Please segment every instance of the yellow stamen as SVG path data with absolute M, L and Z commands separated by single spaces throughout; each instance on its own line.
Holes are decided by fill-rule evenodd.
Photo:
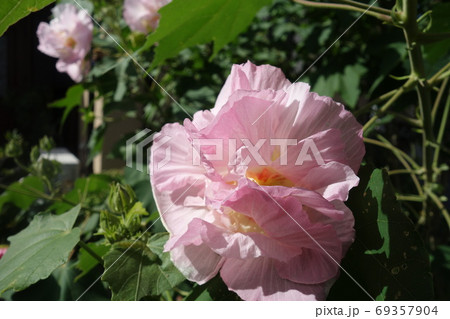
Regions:
M 270 167 L 258 167 L 260 168 L 246 170 L 246 177 L 251 180 L 262 186 L 280 186 L 293 187 L 295 184 L 290 180 L 279 173 Z

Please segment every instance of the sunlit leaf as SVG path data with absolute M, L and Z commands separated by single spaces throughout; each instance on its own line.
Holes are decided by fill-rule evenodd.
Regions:
M 213 0 L 175 0 L 160 10 L 161 20 L 159 25 L 155 32 L 148 37 L 147 47 L 156 43 L 158 44 L 153 62 L 153 66 L 160 64 L 165 60 L 176 55 L 182 50 L 198 44 L 208 43 L 214 40 L 213 56 L 248 27 L 258 11 L 263 7 L 270 4 L 273 0 Z
M 10 26 L 31 13 L 37 11 L 56 1 L 54 0 L 14 0 L 16 1 L 8 0 L 4 0 L 0 2 L 0 36 L 2 36 L 9 26 Z
M 73 226 L 80 211 L 80 206 L 78 205 L 66 213 L 57 216 L 48 214 L 40 214 L 34 217 L 29 226 L 17 234 L 8 238 L 11 244 L 8 250 L 0 261 L 0 293 L 10 289 L 17 291 L 24 289 L 40 280 L 47 278 L 56 268 L 67 262 L 70 253 L 80 239 L 80 229 Z

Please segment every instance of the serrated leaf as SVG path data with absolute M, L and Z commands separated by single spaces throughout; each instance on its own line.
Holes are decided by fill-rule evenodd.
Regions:
M 148 37 L 148 41 L 144 47 L 148 47 L 158 42 L 158 45 L 155 50 L 155 57 L 153 61 L 152 66 L 158 65 L 168 58 L 176 56 L 182 50 L 195 45 L 207 43 L 214 41 L 213 57 L 228 43 L 235 38 L 248 27 L 258 11 L 263 7 L 270 4 L 273 0 L 213 0 L 174 0 L 159 11 L 161 15 L 160 23 L 155 32 Z
M 433 296 L 433 287 L 428 254 L 420 237 L 411 221 L 402 211 L 395 197 L 395 191 L 390 183 L 387 171 L 378 169 L 372 170 L 367 167 L 362 167 L 359 173 L 361 180 L 359 186 L 351 191 L 348 204 L 355 217 L 356 239 L 343 261 L 341 266 L 374 298 L 388 300 L 431 300 Z M 330 292 L 329 299 L 334 300 L 365 300 L 370 299 L 361 288 L 345 274 L 342 274 Z
M 140 300 L 145 297 L 161 295 L 165 291 L 172 288 L 174 283 L 179 283 L 171 273 L 164 261 L 161 261 L 158 256 L 150 250 L 150 248 L 140 241 L 133 242 L 127 241 L 123 241 L 113 245 L 112 249 L 104 256 L 105 266 L 105 272 L 102 277 L 102 280 L 108 283 L 112 291 L 112 300 Z
M 10 26 L 31 13 L 37 11 L 56 1 L 54 0 L 18 0 L 12 1 L 10 0 L 6 1 L 4 0 L 0 2 L 0 36 L 2 36 L 9 26 Z
M 185 278 L 174 265 L 170 259 L 170 255 L 168 252 L 164 252 L 164 246 L 167 241 L 169 237 L 168 233 L 157 233 L 150 238 L 147 245 L 153 253 L 155 253 L 160 259 L 162 263 L 159 267 L 161 274 L 161 279 L 166 281 L 172 288 L 176 286 L 185 280 Z
M 80 211 L 80 206 L 78 205 L 66 213 L 58 216 L 47 214 L 40 214 L 34 217 L 29 226 L 17 234 L 8 238 L 11 244 L 7 252 L 0 261 L 0 294 L 7 290 L 12 289 L 19 291 L 24 289 L 40 280 L 47 278 L 54 270 L 66 262 L 70 253 L 80 239 L 80 229 L 73 226 Z

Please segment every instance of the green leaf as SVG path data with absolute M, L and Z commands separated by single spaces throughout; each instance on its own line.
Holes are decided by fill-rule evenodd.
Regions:
M 187 301 L 239 301 L 241 300 L 237 294 L 229 290 L 219 275 L 218 275 L 206 283 L 202 285 L 198 285 L 194 287 L 193 291 L 184 299 Z
M 150 239 L 148 246 L 140 241 L 133 242 L 125 241 L 114 244 L 112 248 L 104 257 L 105 265 L 105 272 L 102 279 L 108 283 L 112 291 L 112 300 L 140 300 L 145 297 L 161 295 L 165 291 L 170 289 L 182 282 L 184 278 L 173 265 L 168 257 L 167 253 L 162 253 L 162 245 L 167 239 L 166 235 L 161 235 L 157 234 Z
M 56 0 L 24 0 L 6 1 L 4 0 L 0 2 L 0 36 L 2 36 L 9 26 L 10 26 L 31 13 L 37 11 L 54 2 Z
M 214 40 L 214 46 L 212 58 L 228 43 L 234 39 L 249 26 L 258 11 L 265 6 L 271 4 L 272 0 L 213 0 L 175 0 L 160 10 L 161 18 L 160 23 L 155 32 L 148 37 L 148 40 L 144 47 L 148 47 L 158 42 L 158 45 L 155 50 L 155 57 L 153 61 L 152 66 L 158 65 L 168 58 L 176 56 L 182 50 L 198 44 L 208 43 Z
M 313 91 L 323 95 L 332 97 L 336 94 L 340 94 L 343 100 L 350 108 L 354 108 L 360 96 L 360 82 L 361 76 L 365 74 L 367 70 L 366 68 L 359 64 L 345 66 L 344 73 L 334 73 L 326 77 L 323 75 L 319 76 L 314 86 Z
M 63 198 L 69 202 L 74 203 L 80 203 L 85 206 L 92 207 L 103 204 L 109 193 L 110 185 L 113 179 L 110 176 L 98 174 L 100 175 L 91 175 L 85 178 L 80 178 L 75 181 L 73 189 L 64 195 Z M 57 202 L 49 207 L 49 210 L 53 211 L 57 214 L 60 214 L 66 211 L 73 206 L 65 202 Z
M 59 108 L 65 108 L 63 116 L 61 120 L 61 125 L 64 123 L 71 111 L 81 103 L 84 90 L 83 84 L 78 84 L 69 88 L 64 98 L 56 101 L 49 104 L 50 107 Z
M 8 238 L 11 244 L 7 252 L 0 261 L 0 294 L 7 290 L 12 289 L 19 291 L 24 289 L 40 280 L 47 278 L 54 270 L 66 262 L 71 251 L 79 241 L 81 232 L 79 228 L 72 228 L 80 211 L 80 206 L 78 205 L 66 213 L 58 216 L 47 214 L 40 214 L 34 217 L 30 225 L 19 233 Z
M 345 67 L 343 77 L 341 83 L 341 94 L 343 99 L 348 106 L 353 109 L 358 101 L 361 92 L 360 87 L 360 80 L 362 76 L 366 73 L 367 69 L 358 63 L 354 65 L 348 65 Z
M 419 235 L 415 230 L 414 224 L 410 220 L 401 210 L 395 197 L 395 193 L 385 170 L 375 169 L 372 173 L 368 167 L 362 167 L 359 173 L 361 180 L 359 186 L 351 191 L 348 204 L 355 217 L 356 239 L 343 261 L 341 265 L 373 298 L 388 300 L 431 300 L 433 296 L 433 290 L 432 279 L 430 271 L 429 256 Z M 370 299 L 356 283 L 343 272 L 330 292 L 329 299 L 334 300 L 365 300 Z
M 9 186 L 7 190 L 0 195 L 0 214 L 1 214 L 4 203 L 11 203 L 18 207 L 22 209 L 27 209 L 37 198 L 36 196 L 32 196 L 33 194 L 33 190 L 42 191 L 44 190 L 44 185 L 42 181 L 38 177 L 32 176 L 27 176 L 19 181 L 14 183 Z
M 168 233 L 157 233 L 150 238 L 147 244 L 151 251 L 157 255 L 160 259 L 162 263 L 159 267 L 160 275 L 160 280 L 163 286 L 167 286 L 171 287 L 175 287 L 185 280 L 185 278 L 174 265 L 170 259 L 170 254 L 167 252 L 163 252 L 164 246 L 167 241 L 169 237 Z
M 85 249 L 81 248 L 79 254 L 78 261 L 76 265 L 77 269 L 81 270 L 81 274 L 75 277 L 75 281 L 83 277 L 88 273 L 96 266 L 99 264 L 99 261 L 86 251 Z M 109 251 L 110 247 L 105 245 L 94 243 L 88 243 L 89 248 L 97 254 L 98 256 L 102 257 Z

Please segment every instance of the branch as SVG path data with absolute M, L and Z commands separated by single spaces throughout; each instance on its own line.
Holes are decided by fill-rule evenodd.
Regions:
M 356 2 L 358 1 L 346 0 L 334 0 L 337 2 L 345 3 L 349 5 L 363 9 L 368 9 L 374 12 L 378 12 L 378 13 L 390 16 L 391 12 L 390 10 L 379 7 L 372 6 L 364 3 Z
M 386 113 L 389 109 L 401 95 L 411 88 L 416 84 L 416 80 L 414 80 L 410 78 L 403 86 L 396 90 L 396 92 L 380 109 L 377 113 L 377 114 L 372 117 L 363 127 L 363 131 L 365 131 L 372 126 L 377 119 L 382 115 Z
M 388 23 L 392 23 L 392 19 L 389 15 L 383 14 L 366 9 L 363 9 L 359 7 L 356 7 L 352 5 L 341 4 L 329 3 L 325 3 L 303 0 L 292 0 L 295 2 L 311 7 L 323 8 L 343 10 L 361 12 L 366 14 L 377 18 L 383 21 Z

